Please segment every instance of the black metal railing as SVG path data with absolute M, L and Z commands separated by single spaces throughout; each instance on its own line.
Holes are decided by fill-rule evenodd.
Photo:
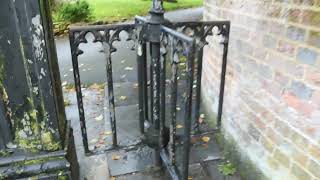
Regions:
M 84 148 L 87 155 L 97 153 L 89 149 L 84 108 L 81 89 L 81 84 L 78 61 L 78 56 L 84 52 L 79 49 L 80 43 L 87 43 L 86 34 L 90 32 L 95 36 L 93 42 L 101 42 L 106 56 L 106 67 L 109 110 L 109 116 L 112 133 L 112 146 L 99 151 L 103 152 L 120 148 L 129 148 L 133 146 L 119 146 L 117 138 L 117 129 L 113 82 L 112 58 L 111 54 L 117 50 L 112 43 L 120 40 L 119 35 L 121 31 L 126 31 L 129 35 L 127 40 L 134 40 L 135 48 L 137 55 L 137 63 L 139 115 L 138 121 L 141 135 L 143 135 L 142 142 L 155 149 L 157 162 L 158 166 L 162 161 L 166 166 L 171 175 L 172 179 L 188 179 L 188 174 L 190 143 L 190 137 L 217 132 L 221 128 L 221 124 L 228 48 L 230 25 L 229 21 L 197 22 L 183 22 L 173 23 L 165 21 L 158 21 L 154 19 L 148 19 L 141 17 L 136 17 L 135 24 L 128 24 L 76 27 L 70 28 L 70 41 L 74 76 Z M 203 131 L 199 124 L 201 97 L 202 61 L 204 48 L 208 43 L 208 36 L 219 37 L 222 51 L 221 62 L 222 60 L 218 109 L 216 127 L 208 131 Z M 177 134 L 177 104 L 181 104 L 181 100 L 184 107 L 182 120 L 183 126 L 183 133 Z M 180 70 L 184 70 L 186 75 L 184 80 L 179 79 L 179 74 Z M 177 150 L 178 146 L 183 149 L 178 153 L 182 155 L 181 161 L 177 159 Z M 179 82 L 183 82 L 183 95 L 181 95 L 181 87 L 179 87 Z M 186 67 L 180 68 L 182 60 L 186 65 Z M 149 137 L 155 137 L 156 140 L 151 141 Z M 152 134 L 150 134 L 149 128 L 153 128 Z M 171 71 L 167 71 L 168 66 Z
M 109 117 L 111 126 L 112 136 L 112 146 L 100 151 L 111 150 L 117 148 L 122 148 L 118 146 L 117 135 L 116 121 L 115 110 L 115 105 L 113 85 L 113 75 L 111 54 L 117 51 L 113 44 L 116 41 L 120 41 L 119 35 L 121 31 L 126 31 L 129 35 L 127 41 L 135 39 L 135 34 L 134 32 L 135 28 L 134 24 L 126 24 L 122 25 L 103 25 L 80 27 L 71 27 L 69 33 L 70 45 L 71 49 L 73 70 L 75 83 L 75 87 L 77 98 L 79 113 L 79 117 L 84 148 L 86 154 L 94 154 L 93 150 L 89 150 L 88 138 L 86 122 L 85 113 L 85 109 L 83 103 L 80 74 L 79 69 L 78 56 L 84 53 L 79 48 L 80 43 L 88 43 L 86 36 L 88 33 L 92 33 L 94 36 L 93 42 L 102 42 L 103 50 L 106 56 L 106 78 L 108 91 L 109 111 Z

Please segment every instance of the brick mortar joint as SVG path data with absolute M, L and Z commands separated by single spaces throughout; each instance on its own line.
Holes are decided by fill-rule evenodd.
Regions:
M 303 137 L 308 140 L 309 140 L 310 143 L 308 149 L 310 146 L 311 145 L 313 145 L 319 148 L 320 148 L 320 145 L 313 139 L 312 139 L 304 134 L 302 131 L 297 128 L 293 126 L 287 121 L 285 120 L 276 113 L 271 109 L 269 109 L 270 112 L 281 121 L 284 123 L 286 123 L 288 126 L 290 128 Z M 268 108 L 266 107 L 258 101 L 254 101 L 254 102 L 263 107 L 266 109 Z M 251 93 L 245 90 L 242 90 L 246 92 L 247 93 Z M 247 106 L 249 105 L 245 103 L 246 107 Z M 247 102 L 245 101 L 244 101 L 242 102 Z M 252 110 L 250 107 L 249 108 Z M 291 140 L 290 141 L 291 143 Z
M 309 152 L 309 147 L 312 145 L 317 146 L 317 144 L 309 144 L 308 149 L 305 151 L 292 142 L 291 138 L 283 136 L 281 133 L 278 133 L 279 136 L 281 136 L 281 138 L 289 142 L 293 146 L 297 149 L 302 152 L 304 152 L 304 155 L 306 155 L 308 159 L 307 166 L 310 162 L 310 160 L 314 160 L 315 162 L 319 162 L 319 160 L 315 159 Z M 297 133 L 301 135 L 308 140 L 311 140 L 307 137 L 305 137 L 303 133 L 299 133 L 299 130 L 298 130 L 294 127 L 287 121 L 284 120 L 275 113 L 272 111 L 270 111 L 273 115 L 277 117 L 280 121 L 286 124 L 286 125 Z M 271 141 L 268 136 L 255 125 L 255 124 L 251 122 L 252 125 L 258 130 L 262 137 L 263 137 Z M 268 155 L 269 154 L 273 156 L 274 156 L 275 150 L 278 149 L 286 155 L 288 155 L 287 153 L 280 149 L 279 148 L 279 146 L 275 146 L 271 152 L 266 151 Z M 291 157 L 289 157 L 289 169 L 293 168 L 292 167 L 292 163 L 291 161 L 295 162 L 299 167 L 303 167 L 302 165 Z M 246 108 L 249 112 L 254 113 L 255 111 L 240 97 L 241 100 L 246 107 Z M 312 173 L 307 169 L 309 168 L 303 168 L 310 176 L 314 177 Z M 275 129 L 274 128 L 272 124 L 272 126 L 266 125 L 266 127 L 268 127 L 272 129 L 277 132 L 279 131 Z M 263 139 L 261 137 L 258 142 L 258 144 L 260 144 L 262 148 L 264 148 L 261 144 L 262 144 L 261 140 Z M 263 106 L 258 101 L 254 101 L 261 106 Z M 245 132 L 247 131 L 244 129 L 240 129 Z M 210 102 L 210 99 L 207 99 L 207 101 L 209 100 Z M 260 116 L 261 118 L 261 115 L 257 115 Z M 227 119 L 229 118 L 224 118 Z M 320 146 L 318 146 L 319 147 L 320 149 Z
M 284 123 L 286 123 L 288 126 L 290 128 L 297 133 L 310 142 L 309 145 L 310 146 L 312 145 L 318 148 L 320 148 L 320 145 L 313 139 L 307 136 L 297 128 L 292 125 L 287 121 L 285 120 L 276 113 L 271 109 L 269 110 L 272 114 L 273 115 Z M 253 101 L 262 107 L 266 109 L 268 108 L 266 107 L 258 101 Z M 245 91 L 244 92 L 249 94 L 249 93 L 251 94 L 252 93 L 244 89 L 241 91 Z M 248 108 L 252 111 L 253 111 L 248 105 L 247 103 L 244 103 L 247 107 Z M 243 100 L 241 100 L 244 102 L 247 102 Z M 268 93 L 267 91 L 266 93 Z M 253 95 L 254 97 L 254 94 Z M 291 140 L 290 141 L 291 143 Z

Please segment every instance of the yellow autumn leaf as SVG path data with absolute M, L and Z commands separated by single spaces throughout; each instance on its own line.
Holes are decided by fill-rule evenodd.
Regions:
M 121 157 L 118 155 L 112 155 L 112 160 L 119 160 Z
M 183 128 L 183 126 L 179 124 L 178 125 L 177 123 L 176 128 L 179 129 Z
M 205 118 L 205 114 L 201 114 L 200 117 L 200 118 L 204 119 Z
M 207 143 L 208 142 L 210 141 L 210 137 L 206 136 L 205 136 L 201 138 L 202 141 Z
M 116 178 L 115 177 L 111 177 L 111 180 L 116 180 Z
M 188 176 L 188 180 L 192 180 L 192 177 L 190 176 Z
M 106 130 L 105 135 L 111 135 L 113 133 L 111 131 L 107 131 Z
M 120 100 L 126 100 L 128 98 L 125 96 L 120 96 Z
M 103 119 L 103 115 L 102 114 L 96 117 L 95 118 L 96 121 L 102 121 Z
M 199 123 L 202 124 L 204 120 L 202 120 L 204 119 L 200 117 L 198 120 Z

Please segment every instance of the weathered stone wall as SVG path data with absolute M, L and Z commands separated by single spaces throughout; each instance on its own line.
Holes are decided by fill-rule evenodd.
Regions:
M 17 147 L 26 150 L 33 151 L 54 151 L 62 149 L 65 127 L 65 116 L 60 81 L 58 65 L 56 57 L 55 48 L 53 40 L 50 15 L 48 14 L 49 10 L 48 2 L 44 0 L 36 1 L 21 0 L 17 1 L 7 0 L 3 0 L 0 9 L 0 99 L 0 149 Z
M 223 122 L 224 137 L 229 141 L 234 143 L 241 156 L 246 157 L 267 179 L 289 179 L 314 180 L 320 178 L 320 47 L 320 0 L 205 0 L 204 20 L 231 20 L 231 33 L 229 50 Z M 205 49 L 203 84 L 203 96 L 212 111 L 216 111 L 218 92 L 221 49 L 211 45 Z

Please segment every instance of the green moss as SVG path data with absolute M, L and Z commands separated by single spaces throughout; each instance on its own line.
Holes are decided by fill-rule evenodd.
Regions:
M 19 165 L 26 165 L 39 164 L 47 162 L 53 160 L 61 160 L 65 158 L 61 157 L 54 157 L 52 158 L 45 158 L 33 160 L 23 161 L 16 164 Z
M 12 153 L 10 151 L 4 150 L 0 150 L 0 157 L 6 157 L 10 155 Z
M 4 174 L 0 173 L 0 179 L 6 179 L 6 176 Z
M 64 172 L 60 172 L 58 175 L 58 180 L 66 180 L 69 178 L 67 176 L 62 173 Z
M 236 168 L 231 162 L 227 161 L 225 162 L 224 162 L 218 165 L 218 168 L 219 172 L 226 176 L 230 176 L 235 174 L 236 172 Z
M 20 121 L 20 126 L 16 129 L 15 138 L 16 143 L 20 148 L 28 150 L 32 152 L 36 152 L 42 150 L 50 151 L 54 151 L 60 149 L 61 147 L 59 142 L 55 142 L 51 131 L 45 127 L 46 117 L 44 112 L 43 107 L 38 107 L 36 111 L 36 109 L 33 102 L 31 98 L 26 98 L 25 104 L 21 108 L 20 106 L 20 110 L 24 114 Z M 16 119 L 22 115 L 18 116 L 16 113 Z
M 60 149 L 60 147 L 61 147 L 59 142 L 55 142 L 54 138 L 53 137 L 51 132 L 46 132 L 44 133 L 43 133 L 41 137 L 43 145 L 44 150 L 50 151 L 54 151 Z
M 7 101 L 7 95 L 6 91 L 4 87 L 5 69 L 5 59 L 4 54 L 3 56 L 1 49 L 0 52 L 0 97 L 1 95 L 0 99 L 3 99 L 6 103 Z

